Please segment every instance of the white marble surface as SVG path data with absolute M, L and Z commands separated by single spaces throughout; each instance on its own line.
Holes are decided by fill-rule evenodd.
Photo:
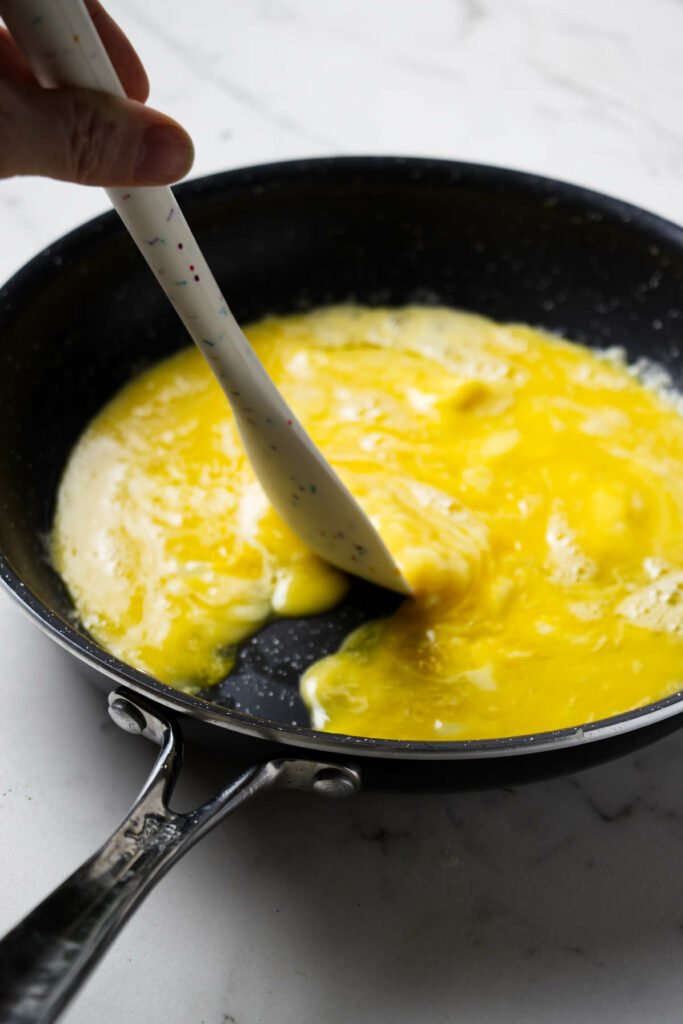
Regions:
M 511 790 L 449 796 L 363 795 L 345 803 L 273 796 L 244 809 L 191 852 L 147 900 L 63 1018 L 69 1024 L 258 1024 L 451 1024 L 576 1024 L 670 1024 L 683 1018 L 683 737 L 673 737 L 631 758 L 567 779 Z M 110 8 L 133 38 L 150 71 L 153 103 L 190 127 L 197 146 L 196 176 L 239 165 L 305 155 L 377 153 L 437 155 L 507 165 L 569 179 L 623 197 L 683 222 L 683 129 L 681 125 L 683 4 L 678 0 L 270 0 L 112 1 Z M 10 926 L 105 838 L 134 795 L 150 764 L 152 749 L 109 724 L 100 694 L 86 686 L 5 595 L 0 594 L 0 931 Z M 37 250 L 107 206 L 101 192 L 33 179 L 0 182 L 0 279 L 5 279 Z M 184 785 L 186 802 L 220 777 L 215 765 L 190 766 Z

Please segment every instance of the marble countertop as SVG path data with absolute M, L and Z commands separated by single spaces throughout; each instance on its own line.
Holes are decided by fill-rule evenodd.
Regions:
M 144 903 L 62 1018 L 69 1024 L 258 1024 L 451 1024 L 577 1024 L 671 1024 L 683 1017 L 683 736 L 673 736 L 632 757 L 571 777 L 515 789 L 456 795 L 362 795 L 339 803 L 292 795 L 270 796 L 247 806 L 193 849 Z M 112 0 L 110 9 L 130 35 L 150 70 L 153 103 L 191 128 L 198 150 L 193 175 L 297 156 L 360 153 L 432 155 L 505 165 L 559 177 L 616 195 L 683 223 L 683 129 L 681 125 L 683 4 L 676 0 L 334 0 L 205 0 L 198 2 Z M 0 931 L 7 929 L 103 841 L 123 814 L 151 766 L 152 749 L 109 723 L 102 695 L 77 678 L 72 667 L 3 592 L 0 596 Z M 0 280 L 51 241 L 108 206 L 102 192 L 38 179 L 0 181 Z M 222 775 L 218 763 L 190 763 L 182 784 L 184 803 L 206 796 Z

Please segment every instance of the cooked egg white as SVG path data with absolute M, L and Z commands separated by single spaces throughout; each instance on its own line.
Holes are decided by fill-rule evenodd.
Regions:
M 375 522 L 417 595 L 390 617 L 356 629 L 338 652 L 309 667 L 300 685 L 316 729 L 401 739 L 446 740 L 518 735 L 590 722 L 658 699 L 683 687 L 683 419 L 668 399 L 648 388 L 617 361 L 524 326 L 506 325 L 441 308 L 374 309 L 335 307 L 303 315 L 268 319 L 246 330 L 251 343 L 315 441 Z M 306 550 L 272 511 L 242 451 L 228 406 L 198 352 L 191 348 L 167 360 L 130 383 L 89 426 L 71 457 L 60 488 L 52 541 L 54 563 L 69 587 L 83 625 L 117 657 L 180 689 L 195 691 L 220 679 L 232 666 L 236 645 L 274 615 L 307 615 L 334 607 L 347 590 L 347 578 Z

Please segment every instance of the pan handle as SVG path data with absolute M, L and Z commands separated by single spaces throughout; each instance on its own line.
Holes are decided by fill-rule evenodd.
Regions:
M 109 697 L 111 717 L 124 729 L 153 738 L 162 747 L 153 770 L 128 815 L 107 842 L 93 856 L 0 941 L 0 1020 L 5 1024 L 46 1024 L 56 1018 L 107 948 L 132 911 L 178 858 L 221 820 L 258 792 L 273 788 L 310 790 L 328 796 L 348 796 L 360 787 L 359 775 L 353 768 L 307 760 L 274 760 L 248 769 L 213 798 L 190 813 L 177 814 L 167 807 L 179 773 L 182 756 L 182 735 L 173 719 L 160 714 L 157 706 L 121 690 Z

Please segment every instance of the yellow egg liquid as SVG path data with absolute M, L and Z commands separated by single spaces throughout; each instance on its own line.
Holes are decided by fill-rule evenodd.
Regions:
M 374 521 L 416 593 L 390 617 L 361 626 L 334 654 L 309 667 L 300 684 L 315 729 L 394 739 L 459 740 L 519 735 L 586 723 L 652 702 L 683 687 L 683 419 L 670 399 L 645 386 L 620 361 L 521 325 L 504 325 L 442 308 L 375 309 L 336 307 L 296 316 L 267 319 L 246 330 L 250 342 L 307 430 Z M 311 615 L 335 606 L 348 588 L 347 578 L 309 552 L 272 511 L 244 456 L 227 402 L 197 350 L 185 349 L 126 386 L 90 424 L 71 456 L 59 492 L 52 542 L 54 564 L 66 582 L 83 626 L 119 659 L 189 693 L 216 682 L 231 669 L 237 644 L 274 616 Z

